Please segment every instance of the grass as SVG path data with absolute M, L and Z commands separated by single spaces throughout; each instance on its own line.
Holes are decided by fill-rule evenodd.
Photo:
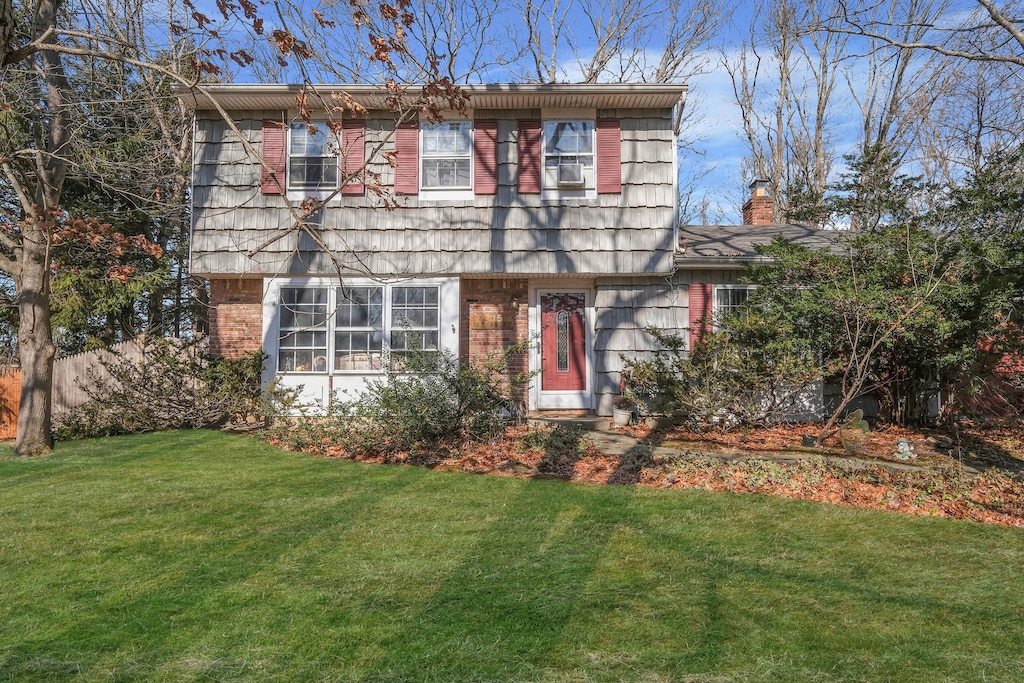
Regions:
M 181 432 L 65 444 L 51 457 L 28 461 L 0 456 L 0 680 L 561 681 L 911 681 L 1024 681 L 1024 591 L 1019 590 L 1024 532 L 992 525 L 905 516 L 765 497 L 486 477 L 391 466 L 371 466 L 282 452 L 250 439 L 209 432 Z

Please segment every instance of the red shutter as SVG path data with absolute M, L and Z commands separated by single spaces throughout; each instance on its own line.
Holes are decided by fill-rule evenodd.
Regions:
M 689 284 L 689 312 L 690 334 L 690 349 L 694 348 L 700 341 L 703 333 L 707 328 L 707 323 L 701 325 L 701 321 L 709 321 L 712 315 L 713 285 L 704 283 Z
M 498 179 L 497 156 L 497 120 L 483 119 L 474 121 L 474 190 L 477 195 L 493 195 L 497 193 Z
M 395 132 L 395 174 L 394 191 L 399 194 L 418 194 L 418 127 L 416 123 L 402 123 Z
M 341 193 L 345 195 L 358 195 L 364 193 L 363 168 L 365 160 L 365 124 L 363 120 L 345 119 L 342 124 L 342 179 L 352 176 L 348 183 L 341 188 Z
M 601 118 L 596 120 L 597 136 L 597 153 L 596 157 L 597 191 L 601 193 L 621 193 L 621 131 L 619 119 L 611 118 Z
M 523 194 L 536 194 L 541 192 L 541 177 L 543 160 L 541 146 L 541 132 L 542 128 L 540 119 L 525 119 L 519 121 L 518 142 L 518 193 Z
M 262 158 L 264 165 L 261 169 L 260 181 L 262 194 L 281 194 L 283 189 L 286 185 L 286 151 L 287 129 L 281 121 L 264 120 L 262 126 Z

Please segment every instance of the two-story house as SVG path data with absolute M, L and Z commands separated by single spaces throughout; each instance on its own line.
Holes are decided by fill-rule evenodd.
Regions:
M 215 113 L 206 94 L 179 94 L 196 112 L 191 273 L 210 279 L 210 338 L 212 351 L 229 357 L 261 347 L 268 355 L 264 378 L 303 387 L 306 398 L 326 401 L 336 391 L 357 392 L 393 356 L 415 348 L 446 350 L 472 362 L 525 339 L 533 340 L 513 369 L 535 373 L 528 395 L 529 410 L 589 410 L 609 414 L 624 356 L 633 358 L 654 348 L 648 325 L 685 335 L 695 320 L 741 301 L 745 293 L 736 283 L 744 261 L 754 258 L 753 245 L 778 233 L 814 243 L 814 232 L 792 226 L 679 228 L 675 116 L 684 103 L 685 85 L 625 84 L 621 85 L 466 85 L 470 108 L 436 123 L 422 119 L 397 126 L 380 87 L 363 85 L 338 86 L 369 112 L 363 118 L 347 118 L 335 133 L 321 125 L 313 133 L 295 112 L 297 87 L 280 85 L 222 85 L 207 90 L 231 116 L 245 141 Z M 358 178 L 336 191 L 347 170 L 364 166 L 396 197 L 400 208 L 388 211 Z M 335 194 L 311 220 L 312 232 L 288 231 L 295 218 L 281 194 L 293 202 Z M 757 191 L 745 208 L 750 223 L 765 223 L 766 195 Z

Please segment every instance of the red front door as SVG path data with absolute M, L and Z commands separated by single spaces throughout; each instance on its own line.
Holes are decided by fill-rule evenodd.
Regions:
M 586 389 L 585 313 L 586 301 L 584 292 L 542 294 L 540 298 L 541 316 L 541 390 L 546 391 L 581 391 Z

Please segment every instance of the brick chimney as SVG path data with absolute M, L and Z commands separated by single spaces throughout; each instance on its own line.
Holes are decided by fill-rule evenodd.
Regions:
M 771 181 L 764 179 L 756 179 L 750 184 L 751 196 L 743 206 L 742 211 L 743 225 L 768 226 L 774 224 L 774 200 L 770 193 Z

